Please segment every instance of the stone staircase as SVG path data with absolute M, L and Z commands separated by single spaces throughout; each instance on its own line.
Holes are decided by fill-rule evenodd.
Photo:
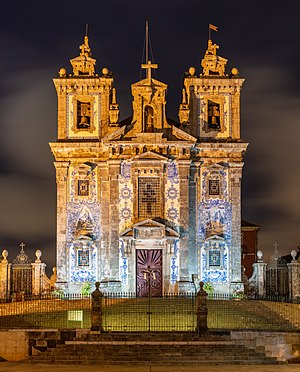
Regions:
M 33 356 L 29 357 L 28 363 L 63 364 L 84 364 L 119 365 L 183 365 L 185 366 L 207 364 L 242 364 L 246 365 L 253 364 L 278 364 L 279 362 L 274 358 L 266 357 L 265 352 L 257 352 L 252 349 L 248 349 L 241 345 L 235 345 L 230 337 L 230 333 L 209 333 L 204 336 L 199 336 L 192 333 L 157 333 L 153 332 L 135 333 L 112 333 L 100 334 L 96 332 L 88 332 L 80 337 L 64 342 L 64 344 L 57 344 L 56 348 L 52 348 Z

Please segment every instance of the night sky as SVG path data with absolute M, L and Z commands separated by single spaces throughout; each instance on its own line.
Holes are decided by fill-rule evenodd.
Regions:
M 10 262 L 15 258 L 22 240 L 26 245 L 25 250 L 33 260 L 36 248 L 43 252 L 42 260 L 51 268 L 55 262 L 56 187 L 53 160 L 48 143 L 56 140 L 57 120 L 57 100 L 52 78 L 58 77 L 59 68 L 64 67 L 71 73 L 70 59 L 78 56 L 85 32 L 85 24 L 89 25 L 88 35 L 93 55 L 97 60 L 97 73 L 107 66 L 114 74 L 122 120 L 131 114 L 131 98 L 130 85 L 143 77 L 140 70 L 145 34 L 145 21 L 149 21 L 151 43 L 154 60 L 160 66 L 153 77 L 168 84 L 167 115 L 177 120 L 184 72 L 194 65 L 198 75 L 201 71 L 200 65 L 207 46 L 208 22 L 218 26 L 219 33 L 213 33 L 213 41 L 220 45 L 219 54 L 228 59 L 227 71 L 236 66 L 246 81 L 242 90 L 241 109 L 241 125 L 242 139 L 250 143 L 245 159 L 242 193 L 242 215 L 247 221 L 260 225 L 259 248 L 268 256 L 272 253 L 274 241 L 278 242 L 280 254 L 286 254 L 300 244 L 300 174 L 299 170 L 300 146 L 300 24 L 299 19 L 300 5 L 299 1 L 178 1 L 174 0 L 132 1 L 70 0 L 60 1 L 12 1 L 1 4 L 0 38 L 1 44 L 0 71 L 1 78 L 0 101 L 0 196 L 1 203 L 0 250 L 8 249 Z

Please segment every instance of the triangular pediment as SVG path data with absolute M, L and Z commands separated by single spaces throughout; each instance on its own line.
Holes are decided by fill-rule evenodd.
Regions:
M 151 219 L 147 219 L 140 222 L 134 224 L 129 228 L 125 229 L 124 231 L 120 233 L 120 237 L 127 238 L 135 238 L 137 237 L 135 231 L 151 231 L 156 230 L 156 231 L 160 230 L 162 233 L 159 238 L 179 238 L 179 234 L 174 230 L 168 227 L 167 227 L 163 224 L 158 222 Z M 151 240 L 152 235 L 151 233 L 147 235 L 142 237 L 145 238 L 150 238 Z M 155 236 L 156 239 L 159 236 Z
M 132 87 L 147 86 L 149 86 L 149 80 L 146 78 L 144 79 L 132 84 Z M 167 89 L 167 84 L 164 83 L 152 78 L 151 81 L 151 85 L 156 86 Z
M 168 161 L 168 159 L 167 157 L 156 153 L 152 151 L 146 151 L 146 152 L 135 156 L 131 159 L 132 161 L 145 160 L 149 160 L 164 161 Z
M 210 236 L 210 237 L 205 240 L 207 241 L 220 241 L 225 242 L 225 239 L 222 237 L 218 235 L 214 235 Z
M 183 140 L 195 143 L 197 140 L 196 138 L 182 130 L 173 125 L 172 128 L 172 134 L 176 137 L 181 140 Z

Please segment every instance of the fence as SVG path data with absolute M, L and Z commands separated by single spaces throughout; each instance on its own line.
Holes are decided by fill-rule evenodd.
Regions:
M 196 327 L 195 294 L 168 294 L 158 298 L 138 298 L 132 293 L 123 293 L 113 294 L 104 294 L 102 306 L 103 331 L 195 331 Z M 294 331 L 300 329 L 300 304 L 285 302 L 278 298 L 274 299 L 236 299 L 226 296 L 209 296 L 207 301 L 208 313 L 208 329 L 242 330 L 246 329 L 259 330 Z M 26 297 L 21 301 L 0 303 L 0 329 L 15 328 L 91 328 L 91 300 L 89 296 L 75 295 L 68 295 L 61 297 L 47 295 L 40 297 Z

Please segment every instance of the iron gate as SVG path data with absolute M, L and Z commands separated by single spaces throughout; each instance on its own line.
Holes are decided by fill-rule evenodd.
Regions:
M 136 297 L 136 294 L 131 293 L 125 294 L 118 294 L 106 293 L 103 299 L 102 314 L 102 325 L 104 331 L 195 331 L 196 324 L 195 303 L 195 296 L 193 293 L 183 294 L 166 294 L 161 297 Z

